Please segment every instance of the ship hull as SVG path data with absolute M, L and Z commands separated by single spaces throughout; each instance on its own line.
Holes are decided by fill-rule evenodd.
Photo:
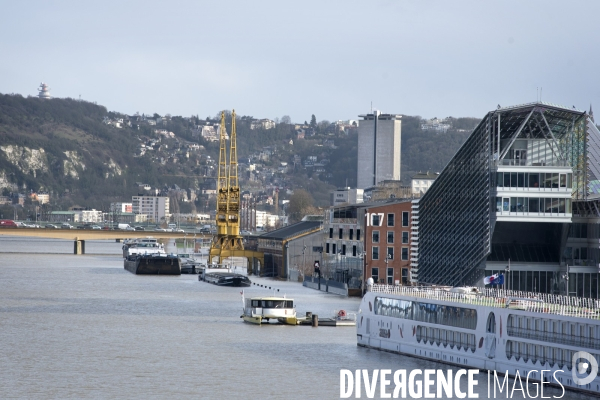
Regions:
M 363 347 L 456 365 L 466 368 L 494 371 L 499 375 L 518 376 L 524 381 L 526 376 L 530 381 L 543 381 L 550 385 L 600 395 L 600 374 L 587 384 L 582 386 L 574 384 L 572 358 L 577 351 L 586 351 L 600 361 L 600 342 L 596 335 L 600 335 L 600 323 L 597 317 L 583 318 L 542 312 L 544 306 L 535 310 L 504 307 L 502 302 L 492 304 L 476 298 L 472 301 L 449 302 L 437 299 L 433 296 L 368 292 L 362 300 L 357 321 L 357 345 Z M 585 332 L 580 336 L 571 335 L 575 332 Z
M 124 260 L 124 269 L 136 275 L 181 275 L 181 267 L 180 260 L 176 257 L 168 256 L 140 255 L 142 256 L 132 257 Z

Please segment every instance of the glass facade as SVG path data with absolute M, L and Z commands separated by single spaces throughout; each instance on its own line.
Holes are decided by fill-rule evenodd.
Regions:
M 477 311 L 472 309 L 427 303 L 423 302 L 381 297 L 376 297 L 374 310 L 376 315 L 381 315 L 385 316 L 435 324 L 455 327 L 467 329 L 476 329 L 477 321 Z
M 486 259 L 496 244 L 492 261 L 507 262 L 513 254 L 524 261 L 553 263 L 552 269 L 563 268 L 567 258 L 575 258 L 575 245 L 570 254 L 562 255 L 567 224 L 571 222 L 570 218 L 585 212 L 596 218 L 600 217 L 600 200 L 597 205 L 590 204 L 590 194 L 600 194 L 600 133 L 584 111 L 539 102 L 494 110 L 486 115 L 419 201 L 418 236 L 418 269 L 413 269 L 419 282 L 455 286 L 474 284 L 484 276 Z M 500 223 L 518 223 L 531 224 L 522 231 L 536 230 L 533 226 L 553 223 L 562 224 L 557 234 L 542 236 L 540 241 L 522 241 L 494 233 Z M 562 283 L 548 278 L 551 272 L 529 279 L 528 274 L 534 271 L 523 271 L 526 275 L 514 274 L 519 286 L 543 288 L 550 291 Z M 580 249 L 577 258 L 595 261 L 598 257 Z M 593 292 L 591 279 L 584 279 L 582 292 Z M 569 282 L 570 291 L 578 292 L 578 283 Z M 549 218 L 565 218 L 564 222 L 555 220 Z M 534 266 L 539 270 L 546 266 Z M 528 221 L 529 216 L 537 219 Z

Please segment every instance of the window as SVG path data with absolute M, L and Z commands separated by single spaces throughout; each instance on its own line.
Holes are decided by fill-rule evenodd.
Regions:
M 402 232 L 402 243 L 404 244 L 408 244 L 409 242 L 409 232 Z
M 402 285 L 407 285 L 408 283 L 408 270 L 407 268 L 403 268 L 402 271 Z
M 336 243 L 333 243 L 332 246 L 332 254 L 336 254 L 337 253 L 336 248 Z
M 330 243 L 326 243 L 326 254 L 329 254 L 330 252 Z
M 375 267 L 373 268 L 372 269 L 372 277 L 374 281 L 374 283 L 377 283 L 379 278 L 378 269 L 379 268 Z
M 409 212 L 402 212 L 402 226 L 405 227 L 409 226 Z
M 394 248 L 392 247 L 387 247 L 387 259 L 392 260 L 393 260 L 394 256 Z
M 390 267 L 388 267 L 387 270 L 387 284 L 391 285 L 394 284 L 394 269 Z
M 387 226 L 391 227 L 394 226 L 394 214 L 392 213 L 388 214 L 387 215 Z
M 393 244 L 394 242 L 394 232 L 392 231 L 388 231 L 387 234 L 387 243 Z
M 333 228 L 330 228 L 329 231 L 329 238 L 333 238 Z
M 372 249 L 372 259 L 374 260 L 378 260 L 379 258 L 379 247 L 377 246 L 373 246 Z
M 356 245 L 353 245 L 352 250 L 352 256 L 355 257 L 357 256 L 357 249 Z
M 406 247 L 403 247 L 402 250 L 401 259 L 403 260 L 407 260 L 409 259 L 408 254 L 408 250 L 410 250 Z
M 346 255 L 346 244 L 343 244 L 342 246 L 341 255 Z
M 353 235 L 354 231 L 353 229 L 349 229 L 349 240 L 353 240 Z
M 339 228 L 339 239 L 342 239 L 343 237 L 343 229 L 341 228 Z
M 372 231 L 372 243 L 379 243 L 379 231 Z
M 372 215 L 371 213 L 371 225 L 374 226 L 380 226 L 380 216 L 377 214 L 373 213 Z

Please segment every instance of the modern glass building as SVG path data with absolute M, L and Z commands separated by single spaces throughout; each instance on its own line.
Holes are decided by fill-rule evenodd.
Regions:
M 472 285 L 480 283 L 483 277 L 510 268 L 506 278 L 510 289 L 575 294 L 588 297 L 598 297 L 600 213 L 600 133 L 589 114 L 584 111 L 541 102 L 499 108 L 487 114 L 421 199 L 415 205 L 418 211 L 413 222 L 413 277 L 421 283 L 452 285 Z

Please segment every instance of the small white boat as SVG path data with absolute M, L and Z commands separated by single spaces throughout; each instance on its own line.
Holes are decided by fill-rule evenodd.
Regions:
M 241 317 L 246 322 L 252 323 L 260 325 L 265 323 L 269 323 L 270 320 L 276 320 L 281 323 L 291 325 L 297 325 L 296 311 L 293 300 L 285 297 L 253 297 L 255 298 L 244 299 L 244 306 L 243 313 Z

